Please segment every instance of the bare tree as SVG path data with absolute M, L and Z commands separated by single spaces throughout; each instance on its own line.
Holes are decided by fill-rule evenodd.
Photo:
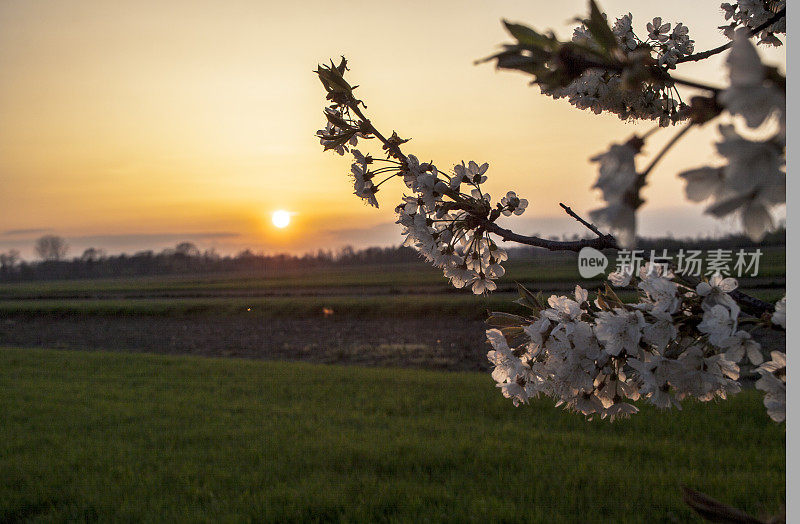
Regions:
M 65 238 L 54 235 L 45 235 L 36 240 L 35 247 L 35 251 L 40 258 L 45 261 L 59 261 L 65 258 L 69 248 Z
M 13 269 L 20 259 L 20 253 L 17 249 L 13 249 L 0 254 L 0 273 L 4 274 Z

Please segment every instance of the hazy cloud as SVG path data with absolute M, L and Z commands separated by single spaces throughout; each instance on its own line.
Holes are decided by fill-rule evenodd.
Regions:
M 3 231 L 2 234 L 4 236 L 14 236 L 31 235 L 47 233 L 52 231 L 52 229 L 40 228 L 31 228 L 29 229 L 14 229 Z
M 240 237 L 240 233 L 223 231 L 221 232 L 204 232 L 182 233 L 145 233 L 123 234 L 90 235 L 78 236 L 69 236 L 68 239 L 72 241 L 84 243 L 113 244 L 134 244 L 142 242 L 175 242 L 196 240 L 213 239 L 223 239 Z

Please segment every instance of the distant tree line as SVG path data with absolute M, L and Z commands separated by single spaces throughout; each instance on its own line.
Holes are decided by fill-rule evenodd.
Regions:
M 174 247 L 157 252 L 150 250 L 141 251 L 131 254 L 107 255 L 102 249 L 88 248 L 79 256 L 67 259 L 68 246 L 64 238 L 48 235 L 37 240 L 34 249 L 40 260 L 33 262 L 22 260 L 19 251 L 13 249 L 0 254 L 0 281 L 12 281 L 162 275 L 181 274 L 234 273 L 270 273 L 295 268 L 307 268 L 342 265 L 362 265 L 419 261 L 419 255 L 414 249 L 403 247 L 373 247 L 357 250 L 349 246 L 335 251 L 319 249 L 316 253 L 301 255 L 256 253 L 247 249 L 233 256 L 221 256 L 214 248 L 201 251 L 193 242 L 181 242 Z
M 47 234 L 36 241 L 34 248 L 40 260 L 35 262 L 22 261 L 19 251 L 13 249 L 0 254 L 0 281 L 14 281 L 189 274 L 228 273 L 257 273 L 268 274 L 296 268 L 306 268 L 422 262 L 417 251 L 407 247 L 372 247 L 358 250 L 348 246 L 337 251 L 325 250 L 300 255 L 256 253 L 247 249 L 233 256 L 222 256 L 212 248 L 202 251 L 192 242 L 183 242 L 157 253 L 151 249 L 131 254 L 107 255 L 102 249 L 88 248 L 78 257 L 67 259 L 69 247 L 64 238 Z M 785 227 L 769 234 L 758 245 L 743 235 L 733 235 L 722 238 L 676 239 L 671 238 L 639 239 L 637 248 L 647 251 L 651 249 L 674 251 L 680 249 L 726 249 L 785 245 Z M 555 255 L 537 248 L 520 247 L 508 250 L 511 258 L 515 259 Z

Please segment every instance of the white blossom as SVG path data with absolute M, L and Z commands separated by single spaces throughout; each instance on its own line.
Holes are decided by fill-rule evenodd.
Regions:
M 775 304 L 775 311 L 771 317 L 771 322 L 782 327 L 782 328 L 786 329 L 786 297 L 784 297 Z
M 702 297 L 702 308 L 709 309 L 715 305 L 721 305 L 732 310 L 738 306 L 730 295 L 738 286 L 738 282 L 733 277 L 724 277 L 719 274 L 714 274 L 708 281 L 700 282 L 696 287 L 696 292 L 699 297 Z
M 639 351 L 639 343 L 642 333 L 642 329 L 647 325 L 640 311 L 630 311 L 620 308 L 616 308 L 612 311 L 601 311 L 597 314 L 598 318 L 595 333 L 607 353 L 614 356 L 618 355 L 623 351 L 630 355 L 636 355 Z
M 520 199 L 514 191 L 509 191 L 505 197 L 501 198 L 500 204 L 503 208 L 503 215 L 507 216 L 524 214 L 523 213 L 528 204 L 527 199 Z
M 605 207 L 594 210 L 590 212 L 591 219 L 606 226 L 615 232 L 618 243 L 622 248 L 630 248 L 635 245 L 636 223 L 636 217 L 634 208 L 627 203 L 623 202 L 614 202 Z
M 610 74 L 598 69 L 589 69 L 565 87 L 551 87 L 541 86 L 542 93 L 558 99 L 565 98 L 576 107 L 590 110 L 597 115 L 605 111 L 615 114 L 623 120 L 643 119 L 659 121 L 660 125 L 666 126 L 688 117 L 687 107 L 674 98 L 674 91 L 665 84 L 652 80 L 641 85 L 636 89 L 629 89 L 620 74 Z M 676 60 L 693 52 L 693 42 L 688 35 L 688 29 L 682 24 L 677 24 L 674 31 L 670 33 L 671 23 L 662 23 L 660 17 L 648 24 L 648 33 L 656 38 L 647 42 L 650 46 L 644 46 L 634 33 L 632 15 L 628 13 L 615 21 L 612 31 L 630 62 L 643 63 L 653 59 L 664 67 L 674 67 Z M 572 41 L 599 50 L 600 46 L 583 25 L 574 29 Z
M 733 334 L 737 327 L 737 322 L 738 310 L 732 310 L 722 305 L 715 305 L 704 312 L 702 321 L 697 327 L 700 332 L 705 333 L 712 344 L 719 347 L 725 347 L 725 343 Z
M 666 42 L 669 38 L 668 34 L 671 28 L 671 24 L 669 23 L 663 24 L 661 17 L 655 17 L 653 21 L 647 24 L 648 35 L 650 39 L 661 42 Z
M 725 342 L 726 350 L 725 354 L 727 359 L 736 363 L 741 362 L 746 356 L 750 363 L 757 366 L 763 363 L 763 357 L 760 344 L 753 340 L 749 332 L 739 330 Z
M 615 35 L 623 46 L 630 50 L 634 50 L 638 47 L 639 43 L 634 33 L 632 25 L 632 13 L 626 14 L 616 20 L 612 30 Z
M 666 276 L 662 276 L 658 272 L 650 271 L 646 268 L 642 268 L 639 286 L 637 287 L 645 293 L 645 298 L 642 302 L 644 309 L 654 316 L 666 320 L 677 311 L 680 305 L 680 300 L 678 296 L 678 285 Z
M 695 202 L 701 202 L 721 191 L 725 184 L 724 170 L 720 168 L 708 167 L 694 169 L 683 172 L 679 176 L 686 181 L 686 185 L 685 192 L 688 199 Z
M 764 363 L 757 369 L 761 377 L 756 383 L 756 387 L 766 393 L 764 399 L 764 404 L 770 417 L 777 422 L 785 421 L 786 415 L 786 354 L 777 350 L 771 353 L 771 360 Z
M 593 187 L 601 190 L 604 199 L 608 205 L 589 213 L 592 219 L 610 228 L 616 232 L 618 241 L 622 247 L 632 247 L 634 243 L 636 227 L 635 209 L 632 204 L 632 193 L 639 177 L 635 165 L 635 157 L 639 150 L 633 145 L 637 140 L 632 140 L 625 144 L 613 144 L 608 151 L 591 158 L 591 161 L 599 163 L 599 176 Z
M 616 287 L 625 287 L 629 285 L 632 279 L 633 275 L 633 267 L 632 266 L 628 267 L 621 267 L 616 271 L 609 274 L 607 278 L 612 285 Z

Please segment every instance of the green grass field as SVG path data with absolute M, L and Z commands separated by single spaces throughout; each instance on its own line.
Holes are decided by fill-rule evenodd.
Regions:
M 629 420 L 607 423 L 564 413 L 545 400 L 517 409 L 499 395 L 488 375 L 145 355 L 5 349 L 0 352 L 0 521 L 382 521 L 683 522 L 695 519 L 682 502 L 679 486 L 683 483 L 758 515 L 779 512 L 785 496 L 785 426 L 769 422 L 757 391 L 747 391 L 726 402 L 685 405 L 683 410 L 661 413 L 649 408 Z

